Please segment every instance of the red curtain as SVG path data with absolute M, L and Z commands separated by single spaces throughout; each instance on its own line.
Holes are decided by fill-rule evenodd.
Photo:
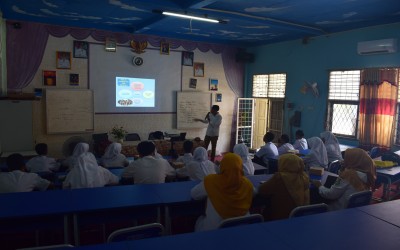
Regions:
M 360 143 L 362 146 L 367 148 L 375 146 L 385 147 L 387 148 L 391 147 L 393 140 L 394 124 L 397 104 L 398 84 L 398 69 L 367 69 L 362 71 L 361 75 L 359 119 Z

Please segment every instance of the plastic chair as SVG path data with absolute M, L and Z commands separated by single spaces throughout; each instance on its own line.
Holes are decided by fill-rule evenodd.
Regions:
M 259 214 L 251 214 L 251 215 L 235 217 L 226 219 L 221 222 L 218 227 L 219 228 L 224 228 L 250 224 L 259 223 L 264 221 L 263 218 L 263 216 Z
M 340 170 L 341 165 L 339 160 L 335 160 L 335 161 L 330 162 L 328 166 L 328 171 L 332 173 L 338 174 L 339 168 Z
M 130 133 L 126 135 L 125 140 L 126 141 L 141 141 L 139 134 L 135 133 Z
M 153 131 L 155 132 L 151 132 L 149 135 L 148 140 L 162 140 L 164 139 L 164 135 L 163 132 L 159 131 Z
M 121 229 L 115 231 L 110 234 L 107 240 L 107 243 L 120 241 L 133 240 L 137 240 L 147 238 L 158 237 L 163 235 L 164 233 L 164 228 L 162 224 L 158 223 L 153 223 L 149 224 L 143 225 L 138 226 Z
M 368 205 L 371 203 L 372 195 L 372 191 L 369 190 L 363 191 L 351 194 L 348 200 L 347 207 L 345 208 L 351 208 L 363 206 Z
M 314 214 L 323 213 L 328 211 L 328 207 L 327 204 L 323 203 L 318 204 L 308 205 L 303 206 L 299 206 L 293 209 L 289 215 L 289 218 L 305 216 Z

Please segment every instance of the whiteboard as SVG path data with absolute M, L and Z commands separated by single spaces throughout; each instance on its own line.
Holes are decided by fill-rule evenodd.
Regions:
M 207 114 L 210 110 L 211 106 L 211 94 L 203 92 L 177 92 L 177 129 L 198 128 L 205 128 L 207 125 L 201 122 L 194 121 L 195 118 L 200 119 L 204 119 Z
M 82 90 L 68 89 L 62 90 L 58 89 L 56 90 L 46 89 L 46 118 L 47 134 L 65 133 L 77 133 L 92 132 L 94 129 L 93 104 L 93 92 L 90 90 Z

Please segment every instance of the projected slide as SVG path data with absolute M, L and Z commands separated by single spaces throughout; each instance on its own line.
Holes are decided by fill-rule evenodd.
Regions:
M 155 107 L 155 79 L 134 78 L 126 77 L 116 77 L 116 107 Z

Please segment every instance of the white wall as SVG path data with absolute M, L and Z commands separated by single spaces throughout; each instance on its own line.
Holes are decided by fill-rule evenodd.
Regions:
M 89 59 L 72 58 L 72 66 L 70 70 L 57 70 L 55 64 L 56 62 L 56 51 L 69 51 L 73 52 L 73 38 L 69 36 L 62 38 L 57 38 L 50 36 L 47 45 L 42 62 L 31 84 L 22 91 L 25 92 L 33 92 L 34 88 L 88 88 L 88 84 L 90 80 L 88 76 L 88 67 Z M 210 51 L 205 54 L 195 49 L 194 62 L 203 62 L 205 65 L 205 77 L 197 77 L 197 87 L 195 91 L 200 91 L 209 92 L 209 78 L 215 78 L 219 80 L 219 92 L 213 93 L 213 104 L 220 104 L 220 112 L 223 117 L 220 136 L 217 147 L 217 152 L 224 152 L 229 151 L 232 115 L 235 96 L 229 87 L 226 80 L 223 68 L 221 56 Z M 107 132 L 115 125 L 123 126 L 130 132 L 134 132 L 138 133 L 142 139 L 147 139 L 149 133 L 156 130 L 165 131 L 176 131 L 176 113 L 143 113 L 141 114 L 95 114 L 94 120 L 95 133 L 102 133 Z M 35 143 L 46 142 L 49 146 L 49 154 L 58 157 L 62 157 L 61 152 L 63 142 L 70 137 L 75 135 L 70 134 L 52 135 L 47 135 L 45 126 L 46 122 L 44 99 L 39 101 L 33 101 L 33 139 Z M 57 72 L 57 86 L 53 87 L 42 86 L 42 70 L 56 70 Z M 189 81 L 193 76 L 193 67 L 181 66 L 182 91 L 193 91 L 195 90 L 189 87 Z M 202 129 L 187 130 L 187 138 L 204 137 L 206 126 Z M 69 86 L 69 73 L 80 74 L 80 86 Z M 166 60 L 162 60 L 158 67 L 161 68 L 170 68 L 170 61 Z M 215 101 L 215 93 L 223 93 L 222 102 L 214 103 Z M 175 57 L 177 53 L 181 54 L 182 49 L 170 50 L 171 58 Z M 92 134 L 81 134 L 85 139 L 90 140 Z M 107 68 L 101 67 L 97 70 L 107 70 Z M 130 57 L 134 55 L 131 51 L 128 51 Z M 157 74 L 157 68 L 154 68 L 154 74 Z M 99 43 L 90 39 L 86 41 Z M 120 55 L 126 57 L 126 54 Z

